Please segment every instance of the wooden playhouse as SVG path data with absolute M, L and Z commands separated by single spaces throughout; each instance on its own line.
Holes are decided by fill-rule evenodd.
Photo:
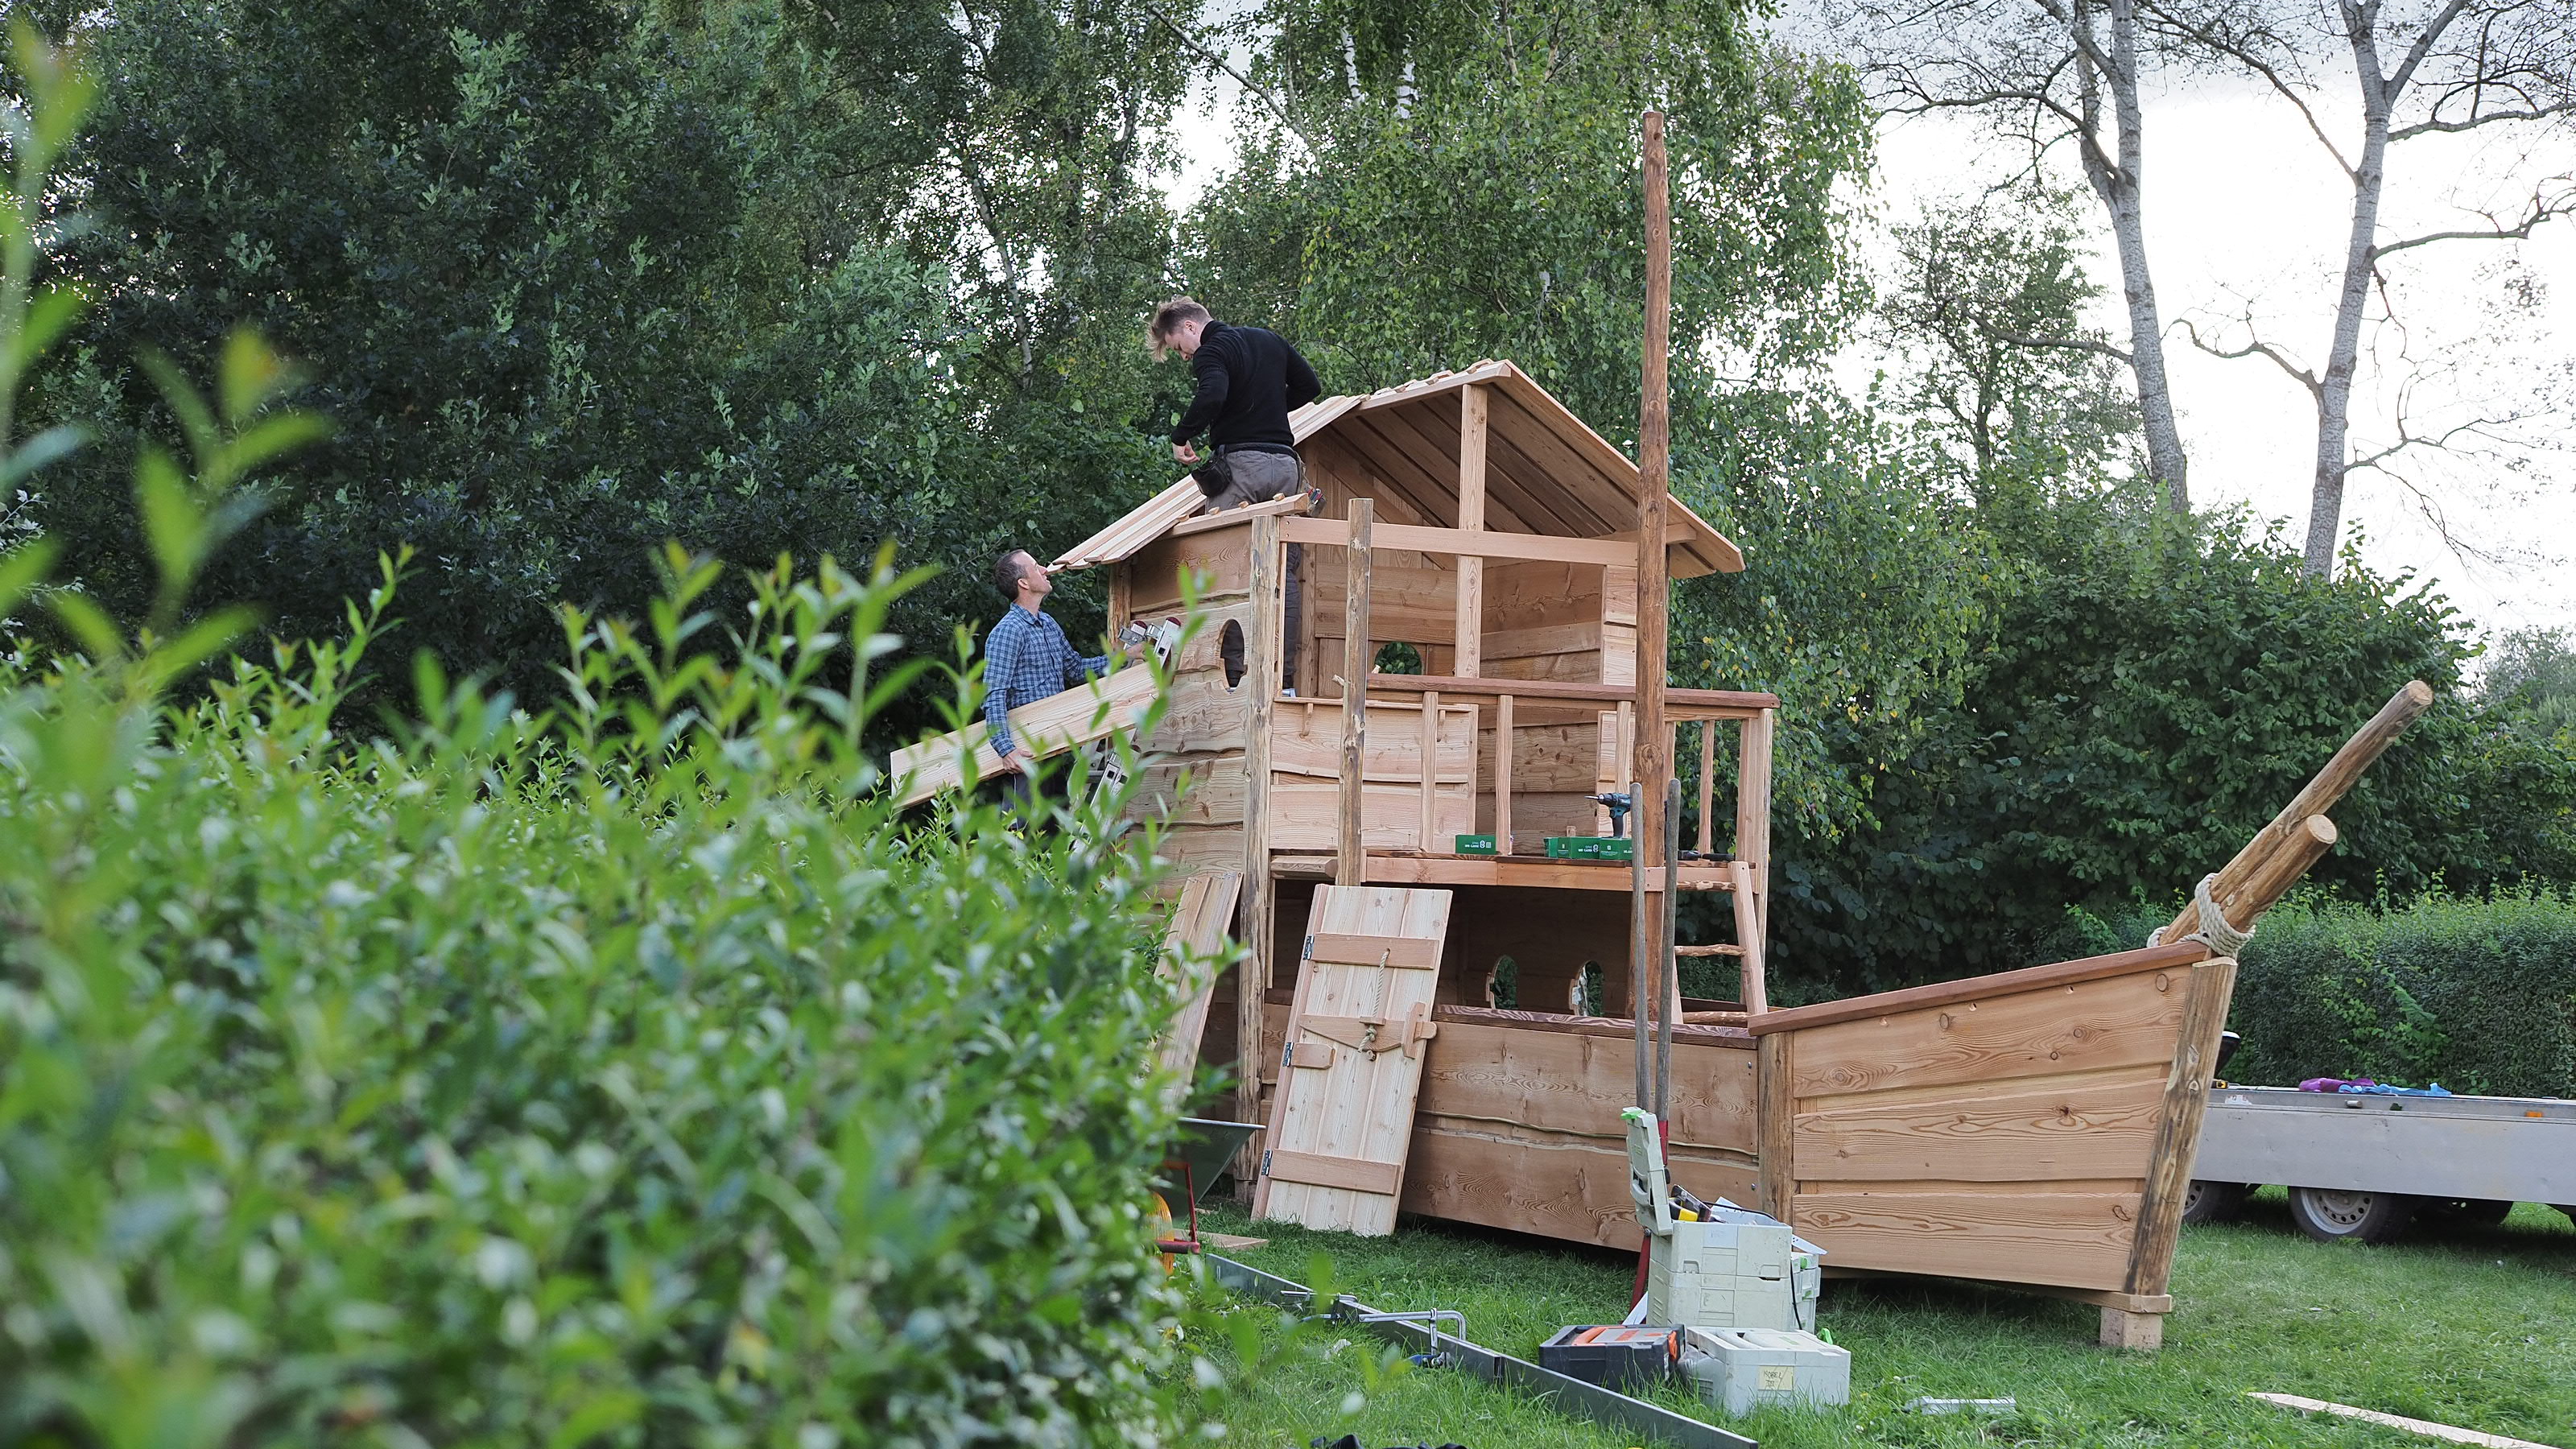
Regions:
M 1369 394 L 1319 399 L 1291 419 L 1321 505 L 1297 498 L 1206 517 L 1187 478 L 1057 559 L 1058 569 L 1108 568 L 1111 623 L 1191 616 L 1133 809 L 1165 822 L 1164 849 L 1195 881 L 1182 914 L 1233 922 L 1241 956 L 1182 1018 L 1205 1063 L 1242 1066 L 1236 1115 L 1269 1127 L 1247 1162 L 1258 1212 L 1379 1233 L 1404 1212 L 1616 1247 L 1636 1244 L 1620 1111 L 1639 1098 L 1637 958 L 1662 951 L 1664 889 L 1723 893 L 1733 938 L 1672 948 L 1743 965 L 1749 1002 L 1668 999 L 1672 1172 L 1699 1196 L 1760 1204 L 1827 1248 L 1832 1271 L 1925 1274 L 2008 1284 L 2101 1304 L 2106 1343 L 2153 1346 L 2233 965 L 2199 940 L 1817 1006 L 1764 1011 L 1759 977 L 1770 873 L 1769 776 L 1776 698 L 1753 692 L 1665 690 L 1663 761 L 1697 758 L 1696 826 L 1675 859 L 1641 838 L 1637 862 L 1551 858 L 1544 840 L 1609 833 L 1608 796 L 1638 778 L 1640 667 L 1662 676 L 1661 627 L 1639 648 L 1639 585 L 1745 567 L 1737 546 L 1672 498 L 1659 570 L 1639 543 L 1640 469 L 1510 362 L 1491 362 Z M 2332 841 L 2322 813 L 2341 789 L 2308 792 L 2214 881 L 2216 908 L 2246 924 Z M 1378 648 L 1410 644 L 1420 673 L 1376 672 Z M 1495 854 L 1461 854 L 1460 836 L 1494 836 Z

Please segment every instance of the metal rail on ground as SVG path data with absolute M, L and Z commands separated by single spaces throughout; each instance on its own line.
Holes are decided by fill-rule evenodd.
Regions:
M 1531 1396 L 1571 1414 L 1632 1435 L 1642 1442 L 1672 1445 L 1679 1449 L 1758 1449 L 1758 1442 L 1705 1422 L 1474 1344 L 1462 1337 L 1441 1332 L 1435 1323 L 1416 1321 L 1429 1315 L 1383 1313 L 1343 1294 L 1320 1311 L 1410 1350 L 1432 1354 L 1466 1375 Z M 1314 1294 L 1305 1286 L 1211 1252 L 1202 1256 L 1219 1283 L 1231 1291 L 1295 1311 L 1316 1312 Z

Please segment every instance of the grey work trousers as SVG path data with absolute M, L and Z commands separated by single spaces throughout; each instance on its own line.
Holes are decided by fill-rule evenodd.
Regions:
M 1198 473 L 1203 480 L 1213 478 L 1221 484 L 1201 511 L 1208 513 L 1294 495 L 1307 487 L 1303 459 L 1291 454 L 1245 449 L 1221 449 Z M 1284 548 L 1285 598 L 1281 688 L 1293 688 L 1302 617 L 1302 545 L 1291 543 Z

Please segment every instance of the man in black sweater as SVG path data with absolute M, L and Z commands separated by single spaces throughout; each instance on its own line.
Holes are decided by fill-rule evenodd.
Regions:
M 1320 384 L 1313 370 L 1291 345 L 1271 330 L 1215 322 L 1204 306 L 1185 296 L 1162 303 L 1149 325 L 1149 341 L 1158 360 L 1174 350 L 1191 361 L 1196 379 L 1195 399 L 1171 433 L 1175 461 L 1199 465 L 1194 475 L 1212 511 L 1303 492 L 1304 476 L 1288 420 L 1289 413 L 1320 395 Z M 1212 455 L 1203 463 L 1191 440 L 1205 431 Z

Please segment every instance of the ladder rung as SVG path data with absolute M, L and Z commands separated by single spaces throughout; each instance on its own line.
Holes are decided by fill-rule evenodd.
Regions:
M 1739 956 L 1743 954 L 1742 946 L 1733 944 L 1713 945 L 1678 945 L 1674 948 L 1676 956 L 1688 957 Z

